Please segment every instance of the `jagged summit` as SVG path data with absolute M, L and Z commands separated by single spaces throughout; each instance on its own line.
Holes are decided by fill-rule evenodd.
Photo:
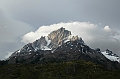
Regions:
M 64 29 L 66 28 L 61 27 L 61 28 L 57 30 L 52 32 L 49 34 L 48 33 L 48 37 L 51 41 L 51 44 L 49 46 L 50 48 L 55 49 L 59 46 L 63 44 L 65 39 L 66 38 L 71 35 L 71 32 L 67 30 Z
M 38 39 L 32 43 L 30 43 L 26 45 L 22 48 L 11 55 L 11 57 L 14 56 L 20 55 L 24 53 L 22 52 L 27 52 L 41 50 L 51 50 L 53 53 L 53 50 L 55 50 L 60 46 L 64 44 L 65 42 L 70 41 L 77 41 L 82 43 L 85 44 L 81 37 L 77 36 L 79 35 L 75 36 L 72 36 L 71 31 L 66 30 L 66 29 L 62 27 L 59 29 L 54 31 L 49 34 L 47 35 L 49 36 L 41 36 L 40 39 Z

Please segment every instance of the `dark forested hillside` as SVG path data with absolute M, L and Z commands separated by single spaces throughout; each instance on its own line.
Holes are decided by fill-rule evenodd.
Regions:
M 36 64 L 9 64 L 1 66 L 0 67 L 0 79 L 120 79 L 120 71 L 118 70 L 108 70 L 100 65 L 98 65 L 94 63 L 87 61 L 80 60 L 78 61 L 72 61 L 66 62 L 52 63 Z

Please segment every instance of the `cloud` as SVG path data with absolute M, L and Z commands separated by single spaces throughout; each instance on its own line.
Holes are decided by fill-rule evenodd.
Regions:
M 112 31 L 111 30 L 109 26 L 105 26 L 104 29 L 104 30 L 108 31 Z
M 100 28 L 98 25 L 90 23 L 91 22 L 71 22 L 65 23 L 61 22 L 61 23 L 49 25 L 50 26 L 43 26 L 39 27 L 39 29 L 34 32 L 33 31 L 26 34 L 22 37 L 22 42 L 27 43 L 35 41 L 35 40 L 40 38 L 41 36 L 45 36 L 47 35 L 54 30 L 56 30 L 60 28 L 61 27 L 63 27 L 72 32 L 72 35 L 78 35 L 83 38 L 83 39 L 86 43 L 88 45 L 93 48 L 97 48 L 98 47 L 102 49 L 102 51 L 103 51 L 108 48 L 109 49 L 117 53 L 120 51 L 119 49 L 120 45 L 120 43 L 118 39 L 118 38 L 115 37 L 119 36 L 119 33 L 116 31 L 112 29 L 108 26 L 103 27 L 105 28 Z

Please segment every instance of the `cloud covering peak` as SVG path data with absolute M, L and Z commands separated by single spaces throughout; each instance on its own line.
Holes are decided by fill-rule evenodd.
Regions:
M 27 43 L 35 41 L 35 40 L 40 38 L 42 36 L 46 36 L 51 32 L 60 28 L 63 27 L 68 30 L 71 31 L 72 35 L 77 35 L 83 38 L 83 39 L 86 43 L 87 44 L 91 47 L 94 48 L 98 47 L 102 49 L 103 50 L 108 49 L 106 48 L 113 50 L 113 51 L 118 53 L 120 50 L 119 51 L 120 43 L 118 39 L 119 38 L 115 38 L 119 33 L 116 31 L 112 29 L 108 26 L 103 27 L 105 28 L 100 28 L 98 25 L 90 23 L 91 22 L 68 22 L 66 23 L 62 22 L 60 23 L 54 24 L 47 26 L 42 26 L 34 32 L 32 31 L 26 34 L 22 37 L 22 42 Z

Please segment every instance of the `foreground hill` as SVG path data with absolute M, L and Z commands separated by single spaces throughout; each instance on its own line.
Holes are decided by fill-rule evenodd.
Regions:
M 120 71 L 118 70 L 108 70 L 102 66 L 88 61 L 80 60 L 78 61 L 72 61 L 66 62 L 52 63 L 36 64 L 12 64 L 1 66 L 0 67 L 0 79 L 120 79 L 120 74 L 119 76 Z

